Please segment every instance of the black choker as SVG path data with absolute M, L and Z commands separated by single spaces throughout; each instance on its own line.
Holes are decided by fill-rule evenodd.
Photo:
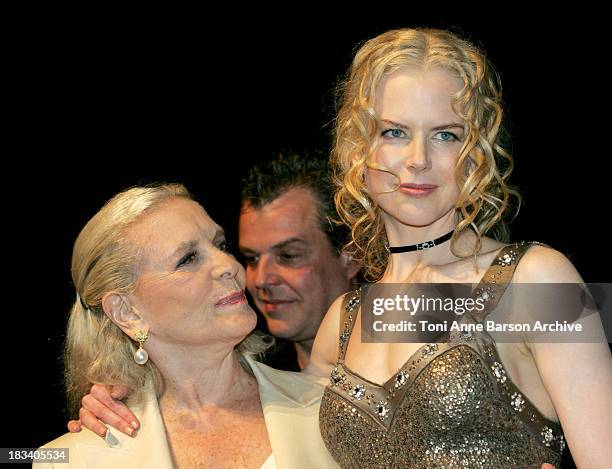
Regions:
M 390 247 L 385 242 L 385 249 L 391 254 L 408 252 L 420 250 L 425 250 L 441 244 L 447 241 L 453 236 L 454 230 L 453 230 L 448 233 L 440 237 L 433 240 L 415 244 L 414 245 L 398 246 Z

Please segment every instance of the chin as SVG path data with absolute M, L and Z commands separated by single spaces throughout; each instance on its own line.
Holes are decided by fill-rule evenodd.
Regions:
M 217 314 L 217 319 L 227 323 L 227 322 L 231 323 L 235 327 L 250 327 L 249 331 L 255 328 L 257 321 L 257 314 L 247 305 L 240 307 L 232 308 L 232 311 L 224 311 Z
M 293 325 L 289 324 L 285 321 L 275 320 L 271 320 L 269 318 L 267 322 L 269 333 L 275 337 L 280 339 L 291 340 L 296 336 L 298 332 L 298 328 Z
M 226 329 L 229 334 L 230 335 L 238 338 L 236 345 L 246 338 L 255 328 L 257 324 L 256 318 L 253 320 L 245 320 L 238 322 L 234 322 L 230 327 Z
M 387 211 L 382 207 L 386 216 L 399 222 L 404 225 L 414 227 L 426 227 L 431 225 L 442 218 L 449 213 L 450 210 L 425 211 L 425 210 L 418 211 L 411 208 L 410 209 L 406 208 L 403 210 L 398 210 L 396 206 L 391 210 Z

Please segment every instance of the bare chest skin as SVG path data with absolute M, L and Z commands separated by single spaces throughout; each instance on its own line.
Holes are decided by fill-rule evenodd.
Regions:
M 256 390 L 246 399 L 222 406 L 202 406 L 197 412 L 177 409 L 162 405 L 162 414 L 175 467 L 182 468 L 260 468 L 272 452 L 258 394 Z
M 359 311 L 345 357 L 345 364 L 350 370 L 375 383 L 380 384 L 385 382 L 396 373 L 404 364 L 423 344 L 417 343 L 361 343 L 361 313 Z M 532 355 L 524 343 L 497 343 L 497 350 L 505 368 L 510 377 L 524 395 L 528 397 L 542 415 L 554 421 L 559 421 L 553 405 L 544 387 Z M 479 256 L 479 272 L 475 271 L 470 261 L 453 264 L 442 268 L 432 267 L 421 272 L 418 278 L 406 279 L 406 282 L 436 283 L 477 283 L 480 279 L 495 256 L 496 251 Z M 491 314 L 490 319 L 506 314 L 504 301 L 502 300 Z M 491 334 L 495 340 L 495 334 Z

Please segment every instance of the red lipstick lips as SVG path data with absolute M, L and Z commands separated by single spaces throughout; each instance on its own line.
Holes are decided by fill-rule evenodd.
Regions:
M 223 297 L 215 303 L 216 306 L 236 304 L 246 301 L 246 298 L 244 294 L 244 289 L 239 291 L 235 291 Z
M 437 189 L 438 185 L 428 184 L 421 184 L 405 183 L 400 185 L 399 190 L 409 196 L 417 198 L 421 198 L 426 197 L 432 193 Z

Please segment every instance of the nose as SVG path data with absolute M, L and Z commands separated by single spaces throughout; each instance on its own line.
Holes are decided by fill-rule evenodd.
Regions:
M 430 161 L 427 144 L 427 139 L 416 135 L 410 144 L 406 146 L 406 168 L 418 171 L 422 171 L 430 168 Z
M 212 277 L 219 279 L 229 279 L 236 278 L 240 269 L 240 265 L 233 256 L 223 251 L 219 251 L 215 256 L 215 264 L 212 270 Z
M 270 286 L 275 286 L 281 284 L 281 277 L 276 263 L 271 259 L 266 256 L 261 256 L 257 264 L 249 267 L 250 271 L 249 273 L 254 280 L 255 287 L 259 289 L 264 289 Z

